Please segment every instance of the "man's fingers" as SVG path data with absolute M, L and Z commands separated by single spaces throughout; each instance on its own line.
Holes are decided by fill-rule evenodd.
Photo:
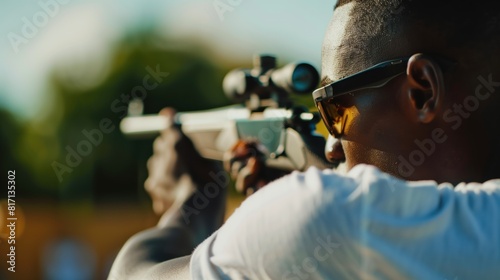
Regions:
M 163 108 L 159 113 L 161 115 L 168 117 L 172 119 L 174 118 L 176 113 L 177 113 L 175 109 L 171 107 L 165 107 L 167 108 Z
M 249 189 L 255 189 L 258 182 L 261 178 L 260 177 L 263 166 L 260 160 L 255 157 L 252 157 L 248 159 L 247 163 L 244 167 L 240 169 L 236 177 L 236 189 L 241 193 L 247 194 Z
M 289 172 L 271 168 L 266 165 L 265 160 L 266 150 L 264 146 L 255 141 L 247 141 L 241 140 L 233 146 L 224 156 L 224 166 L 236 183 L 236 189 L 240 192 L 249 196 L 259 189 L 263 187 L 273 180 L 283 176 Z
M 238 192 L 245 194 L 249 191 L 248 190 L 253 188 L 254 183 L 257 179 L 259 172 L 257 163 L 259 155 L 256 142 L 250 141 L 244 141 L 240 140 L 228 150 L 224 156 L 224 164 L 225 168 L 230 174 L 235 181 L 235 187 Z

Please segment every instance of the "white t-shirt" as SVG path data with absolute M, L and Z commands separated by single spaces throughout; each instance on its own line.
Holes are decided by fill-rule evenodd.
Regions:
M 483 183 L 460 184 L 454 188 L 449 184 L 437 184 L 433 181 L 407 182 L 388 175 L 371 166 L 359 164 L 346 175 L 340 175 L 330 170 L 322 171 L 311 167 L 306 173 L 295 172 L 272 183 L 246 200 L 219 230 L 197 247 L 191 258 L 190 268 L 193 279 L 364 279 L 500 279 L 500 180 L 493 180 Z

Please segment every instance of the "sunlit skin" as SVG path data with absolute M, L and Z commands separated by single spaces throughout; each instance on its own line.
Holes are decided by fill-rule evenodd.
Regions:
M 325 38 L 323 48 L 322 71 L 324 84 L 348 76 L 385 60 L 421 53 L 412 57 L 408 64 L 407 73 L 398 77 L 382 88 L 357 91 L 337 102 L 346 106 L 345 114 L 349 117 L 340 144 L 333 151 L 338 159 L 344 155 L 348 170 L 360 163 L 375 165 L 384 171 L 407 180 L 431 180 L 454 183 L 476 181 L 480 182 L 500 177 L 498 132 L 491 127 L 493 111 L 491 104 L 499 104 L 498 98 L 494 94 L 480 104 L 479 108 L 465 117 L 457 130 L 452 128 L 450 121 L 443 120 L 443 113 L 453 108 L 454 104 L 461 104 L 467 96 L 473 94 L 478 83 L 477 77 L 493 73 L 493 80 L 500 81 L 500 77 L 487 66 L 478 66 L 478 57 L 470 55 L 468 50 L 451 48 L 437 36 L 417 27 L 409 26 L 402 28 L 401 35 L 390 43 L 383 39 L 374 42 L 369 54 L 357 49 L 351 43 L 357 34 L 349 26 L 353 24 L 353 19 L 349 16 L 356 3 L 350 3 L 336 9 Z M 403 176 L 398 169 L 400 155 L 407 159 L 411 152 L 418 149 L 414 141 L 431 138 L 435 128 L 442 128 L 447 139 L 442 143 L 436 143 L 436 149 L 430 155 L 426 155 L 424 163 L 416 167 L 410 176 Z M 457 65 L 448 71 L 443 71 L 437 62 L 427 53 L 440 54 L 456 61 Z

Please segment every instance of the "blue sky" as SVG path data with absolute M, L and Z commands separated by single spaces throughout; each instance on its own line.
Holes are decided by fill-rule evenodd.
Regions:
M 101 62 L 102 67 L 89 73 L 97 77 L 105 69 L 106 57 L 112 46 L 126 31 L 146 25 L 154 24 L 163 33 L 180 41 L 200 40 L 213 48 L 216 54 L 242 61 L 250 61 L 254 53 L 269 53 L 278 55 L 282 61 L 305 60 L 319 68 L 322 40 L 334 6 L 335 0 L 316 0 L 312 6 L 312 1 L 288 0 L 170 0 L 164 1 L 124 0 L 52 0 L 24 1 L 4 1 L 0 6 L 0 106 L 7 108 L 22 118 L 36 117 L 40 112 L 40 108 L 50 106 L 50 101 L 46 97 L 47 88 L 45 83 L 48 72 L 53 65 L 68 62 L 83 62 L 90 60 Z M 223 13 L 217 13 L 214 5 L 223 8 L 225 3 L 230 9 Z M 34 25 L 34 30 L 26 27 L 26 20 Z M 25 37 L 22 28 L 26 29 L 32 38 Z

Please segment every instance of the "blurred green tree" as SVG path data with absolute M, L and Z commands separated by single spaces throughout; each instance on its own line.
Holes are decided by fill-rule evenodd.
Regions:
M 152 140 L 131 140 L 122 135 L 119 129 L 120 120 L 126 115 L 128 102 L 134 97 L 142 98 L 144 102 L 144 113 L 153 114 L 167 106 L 173 107 L 180 111 L 189 111 L 205 109 L 228 105 L 229 102 L 221 90 L 222 79 L 229 70 L 228 66 L 218 65 L 202 55 L 210 52 L 202 47 L 190 49 L 168 48 L 168 42 L 157 43 L 161 40 L 148 33 L 125 38 L 114 50 L 104 77 L 100 77 L 99 83 L 87 86 L 70 72 L 84 73 L 89 64 L 57 66 L 52 73 L 50 81 L 53 101 L 49 113 L 34 125 L 28 125 L 22 134 L 18 146 L 23 147 L 19 153 L 20 161 L 27 166 L 37 189 L 66 201 L 93 200 L 93 201 L 135 199 L 138 194 L 143 195 L 142 183 L 146 176 L 146 161 L 151 153 Z M 149 77 L 145 85 L 145 79 Z

